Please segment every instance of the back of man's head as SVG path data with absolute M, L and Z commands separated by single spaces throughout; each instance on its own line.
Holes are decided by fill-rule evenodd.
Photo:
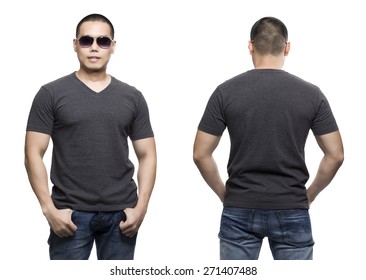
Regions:
M 288 39 L 288 34 L 287 29 L 283 22 L 276 18 L 272 17 L 264 17 L 256 22 L 252 27 L 250 35 L 250 39 L 256 51 L 261 55 L 265 55 L 270 54 L 275 56 L 283 52 Z

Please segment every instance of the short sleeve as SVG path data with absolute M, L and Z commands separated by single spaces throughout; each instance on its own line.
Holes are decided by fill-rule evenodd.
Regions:
M 314 119 L 313 118 L 312 126 L 312 130 L 314 135 L 321 135 L 333 132 L 338 130 L 338 127 L 330 106 L 328 101 L 323 93 L 320 92 L 320 98 L 317 110 L 317 112 Z
M 207 104 L 202 118 L 199 124 L 198 129 L 204 132 L 217 136 L 221 136 L 226 128 L 226 124 L 225 117 L 223 111 L 223 100 L 220 89 L 218 87 L 211 96 Z
M 30 111 L 27 124 L 27 131 L 32 131 L 44 133 L 51 135 L 53 130 L 54 118 L 51 94 L 42 86 L 36 95 L 33 101 Z
M 131 131 L 130 136 L 131 140 L 137 140 L 154 136 L 150 120 L 149 111 L 147 103 L 143 95 L 139 92 L 139 97 L 137 102 L 136 111 L 135 117 L 131 125 L 130 130 Z

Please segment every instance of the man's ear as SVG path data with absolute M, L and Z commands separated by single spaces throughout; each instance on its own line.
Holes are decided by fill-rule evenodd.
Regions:
M 77 39 L 73 39 L 73 48 L 76 53 L 77 50 Z
M 289 54 L 291 46 L 290 42 L 286 42 L 285 50 L 284 51 L 284 55 L 287 56 Z
M 116 43 L 118 43 L 114 40 L 113 39 L 112 46 L 112 54 L 114 54 L 116 47 Z
M 251 56 L 254 52 L 254 50 L 253 41 L 249 41 L 248 44 L 248 49 Z

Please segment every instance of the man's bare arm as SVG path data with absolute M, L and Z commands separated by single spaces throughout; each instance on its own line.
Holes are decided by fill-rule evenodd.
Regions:
M 314 201 L 318 194 L 326 187 L 327 187 L 334 177 L 342 164 L 344 159 L 344 154 L 342 140 L 339 131 L 319 136 L 316 136 L 316 140 L 324 155 L 319 165 L 317 173 L 313 181 L 307 190 L 307 194 L 310 205 Z
M 157 163 L 156 147 L 154 138 L 150 137 L 132 142 L 139 163 L 137 175 L 138 185 L 138 200 L 137 205 L 133 208 L 128 208 L 124 210 L 127 218 L 126 222 L 121 222 L 120 225 L 121 231 L 127 236 L 131 237 L 136 234 L 142 223 L 144 218 L 147 211 L 148 205 L 153 189 L 155 183 Z
M 47 171 L 43 159 L 45 153 L 48 147 L 50 139 L 50 136 L 46 134 L 29 131 L 26 133 L 25 144 L 25 165 L 28 175 L 29 181 L 41 207 L 43 213 L 54 232 L 61 237 L 69 236 L 73 234 L 76 229 L 76 225 L 72 223 L 71 218 L 72 209 L 68 209 L 58 210 L 55 206 L 52 200 L 49 189 Z
M 212 135 L 199 130 L 198 130 L 195 138 L 193 156 L 194 161 L 202 176 L 205 181 L 210 187 L 218 196 L 223 203 L 224 199 L 225 191 L 225 186 L 220 176 L 216 162 L 213 156 L 213 153 L 220 141 L 221 137 Z

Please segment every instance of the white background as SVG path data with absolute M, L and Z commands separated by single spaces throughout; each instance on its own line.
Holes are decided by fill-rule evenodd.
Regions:
M 1 61 L 0 137 L 1 237 L 2 273 L 9 272 L 8 279 L 19 279 L 23 276 L 50 276 L 56 280 L 75 275 L 87 276 L 91 279 L 107 279 L 109 267 L 129 265 L 144 267 L 169 265 L 183 267 L 201 267 L 219 264 L 218 230 L 222 205 L 218 199 L 204 182 L 192 160 L 193 142 L 197 126 L 209 97 L 217 85 L 232 77 L 253 68 L 247 46 L 251 26 L 262 16 L 276 16 L 287 25 L 292 49 L 283 69 L 319 86 L 328 98 L 342 133 L 345 149 L 345 161 L 334 181 L 314 202 L 310 211 L 315 242 L 314 261 L 310 263 L 298 262 L 273 262 L 265 239 L 259 261 L 248 263 L 261 267 L 261 279 L 278 274 L 274 279 L 296 276 L 298 280 L 311 276 L 349 276 L 361 270 L 365 252 L 364 179 L 365 136 L 364 132 L 365 58 L 365 23 L 360 1 L 353 0 L 343 1 L 250 1 L 163 1 L 65 1 L 59 2 L 14 0 L 2 7 L 0 47 Z M 148 103 L 158 151 L 158 170 L 156 183 L 147 215 L 139 233 L 134 262 L 96 262 L 94 251 L 89 262 L 49 262 L 47 241 L 49 228 L 28 182 L 24 166 L 24 142 L 25 128 L 31 103 L 40 86 L 78 69 L 78 61 L 72 47 L 76 26 L 82 17 L 93 12 L 104 14 L 111 20 L 116 30 L 117 49 L 110 62 L 108 72 L 115 77 L 136 87 L 143 93 Z M 322 155 L 310 132 L 306 149 L 307 161 L 312 180 Z M 224 180 L 229 149 L 228 137 L 226 132 L 215 154 Z M 49 166 L 51 145 L 45 159 Z

